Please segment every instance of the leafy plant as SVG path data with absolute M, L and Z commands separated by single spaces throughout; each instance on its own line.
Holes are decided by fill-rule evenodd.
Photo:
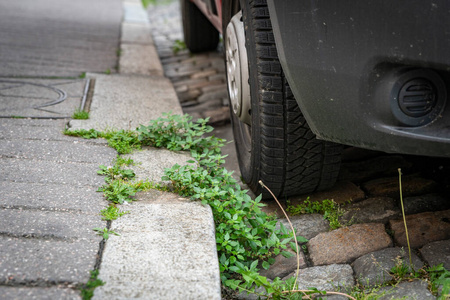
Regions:
M 115 220 L 120 217 L 130 212 L 128 211 L 121 212 L 119 208 L 114 205 L 110 205 L 105 209 L 101 210 L 100 214 L 102 215 L 102 220 L 110 221 Z
M 129 130 L 120 130 L 118 131 L 110 131 L 103 134 L 103 137 L 108 141 L 108 145 L 113 148 L 117 150 L 119 154 L 124 154 L 131 153 L 135 149 L 140 149 L 140 143 L 137 137 L 136 132 Z
M 174 54 L 176 54 L 181 51 L 187 49 L 185 42 L 177 39 L 178 40 L 175 40 L 173 47 L 172 45 L 172 50 Z
M 443 264 L 439 264 L 439 265 L 432 267 L 428 268 L 427 271 L 428 272 L 431 283 L 431 291 L 435 293 L 437 293 L 440 285 L 441 287 L 442 285 L 442 290 L 441 295 L 438 300 L 446 300 L 450 299 L 450 271 L 444 268 Z
M 334 200 L 328 200 L 328 199 L 321 201 L 310 201 L 308 197 L 304 202 L 296 206 L 288 206 L 287 211 L 293 215 L 318 213 L 323 214 L 324 219 L 328 220 L 330 224 L 330 227 L 332 230 L 340 228 L 346 225 L 341 223 L 339 219 L 343 216 L 345 212 L 343 208 L 337 204 Z
M 98 280 L 99 270 L 94 270 L 90 272 L 90 278 L 89 280 L 83 288 L 81 288 L 81 295 L 83 300 L 90 300 L 93 296 L 94 291 L 98 286 L 102 286 L 106 283 L 99 279 Z
M 98 191 L 103 193 L 104 196 L 107 200 L 117 204 L 122 204 L 126 202 L 131 202 L 133 197 L 138 190 L 134 188 L 128 183 L 121 179 L 116 179 L 100 187 Z
M 81 137 L 85 139 L 91 139 L 104 138 L 103 133 L 93 129 L 87 130 L 82 129 L 74 130 L 70 130 L 66 129 L 63 133 L 68 136 Z
M 79 109 L 78 109 L 72 114 L 72 118 L 75 119 L 89 119 L 89 112 Z
M 96 172 L 100 175 L 106 176 L 105 181 L 109 182 L 109 181 L 117 179 L 123 179 L 127 180 L 131 179 L 135 177 L 135 174 L 133 170 L 129 169 L 122 169 L 119 164 L 115 164 L 114 166 L 108 166 L 100 165 L 99 168 L 101 169 Z
M 107 228 L 101 228 L 97 227 L 97 228 L 92 229 L 97 232 L 97 234 L 102 236 L 104 240 L 106 240 L 108 239 L 110 234 L 117 235 L 115 236 L 119 236 L 121 235 L 112 230 L 110 230 Z

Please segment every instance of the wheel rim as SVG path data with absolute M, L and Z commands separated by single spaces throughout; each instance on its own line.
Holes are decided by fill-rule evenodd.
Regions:
M 250 114 L 251 104 L 250 96 L 249 75 L 246 46 L 245 48 L 245 33 L 242 18 L 242 12 L 238 12 L 231 20 L 227 27 L 226 34 L 226 63 L 228 90 L 233 113 L 239 118 L 239 120 L 248 125 L 251 125 L 251 118 Z

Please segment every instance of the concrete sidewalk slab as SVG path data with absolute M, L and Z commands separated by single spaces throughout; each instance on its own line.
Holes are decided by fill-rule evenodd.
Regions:
M 11 159 L 0 160 L 0 170 L 3 170 L 0 174 L 0 181 L 23 182 L 49 184 L 73 185 L 78 186 L 87 186 L 100 187 L 104 182 L 103 177 L 97 176 L 98 164 L 94 163 L 59 163 L 52 161 L 31 160 L 23 159 Z
M 4 286 L 0 286 L 0 291 L 1 299 L 22 299 L 45 300 L 51 299 L 68 300 L 79 299 L 78 292 L 74 290 L 69 288 L 49 287 L 18 287 Z
M 80 107 L 81 101 L 87 91 L 86 86 L 89 83 L 84 79 L 44 79 L 36 78 L 30 79 L 24 78 L 0 78 L 0 117 L 28 117 L 51 118 L 68 118 Z
M 109 164 L 110 162 L 111 155 L 117 155 L 116 151 L 106 145 L 98 144 L 89 144 L 81 143 L 76 139 L 72 139 L 72 141 L 47 141 L 25 140 L 18 139 L 14 140 L 5 140 L 0 143 L 0 155 L 7 157 L 44 160 L 63 162 L 93 163 L 98 164 Z
M 39 183 L 21 182 L 10 182 L 0 181 L 0 187 L 2 200 L 0 202 L 0 208 L 25 209 L 45 210 L 54 211 L 62 211 L 83 212 L 91 214 L 97 214 L 108 205 L 108 201 L 104 200 L 102 193 L 97 192 L 98 186 L 92 186 L 58 185 L 51 185 Z
M 151 120 L 161 117 L 162 113 L 171 111 L 176 114 L 183 114 L 175 92 L 171 83 L 168 79 L 161 77 L 147 77 L 127 75 L 107 75 L 89 74 L 90 77 L 96 77 L 96 82 L 94 94 L 91 106 L 90 117 L 88 120 L 70 120 L 70 130 L 83 129 L 89 130 L 93 128 L 97 130 L 120 129 L 134 129 L 142 124 L 146 124 Z
M 91 241 L 80 240 L 73 242 L 39 239 L 28 239 L 4 236 L 0 236 L 0 258 L 0 284 L 7 284 L 12 285 L 29 283 L 31 282 L 37 285 L 61 284 L 62 285 L 75 285 L 86 283 L 90 276 L 89 271 L 91 271 L 96 262 L 101 237 L 98 237 L 98 244 Z
M 107 283 L 95 290 L 94 299 L 129 299 L 133 298 L 150 299 L 220 299 L 220 279 L 215 241 L 215 235 L 211 209 L 207 206 L 181 198 L 176 194 L 161 192 L 139 193 L 137 201 L 125 207 L 130 213 L 113 222 L 112 229 L 122 235 L 110 237 L 105 246 L 99 278 Z
M 136 180 L 147 180 L 162 183 L 161 179 L 164 174 L 164 169 L 173 167 L 175 164 L 184 165 L 189 164 L 186 162 L 193 159 L 189 153 L 190 152 L 176 151 L 178 152 L 172 151 L 162 148 L 145 147 L 142 151 L 137 151 L 131 154 L 125 155 L 122 157 L 134 159 L 132 160 L 138 163 L 128 168 L 132 169 L 136 175 Z

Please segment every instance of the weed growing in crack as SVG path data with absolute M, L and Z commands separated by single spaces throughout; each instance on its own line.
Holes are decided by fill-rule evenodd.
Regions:
M 89 112 L 79 109 L 76 109 L 76 111 L 72 114 L 72 118 L 75 119 L 80 119 L 82 120 L 89 119 Z
M 310 201 L 308 197 L 304 202 L 296 206 L 288 206 L 287 211 L 293 215 L 318 213 L 323 214 L 324 219 L 328 220 L 330 225 L 330 229 L 332 230 L 340 228 L 350 224 L 342 224 L 339 219 L 345 214 L 345 210 L 333 200 L 328 200 L 328 199 L 321 201 Z
M 90 300 L 93 296 L 94 291 L 96 287 L 102 286 L 106 283 L 99 279 L 98 280 L 99 270 L 94 270 L 89 273 L 91 273 L 90 278 L 86 285 L 82 288 L 81 289 L 81 295 L 83 300 Z
M 128 211 L 120 211 L 120 209 L 114 205 L 110 205 L 105 209 L 101 210 L 100 215 L 102 216 L 102 220 L 109 221 L 115 220 L 124 215 L 130 212 Z
M 114 231 L 107 228 L 101 228 L 97 227 L 97 228 L 92 229 L 97 232 L 97 234 L 102 236 L 104 240 L 106 240 L 108 239 L 110 234 L 117 235 L 115 236 L 120 236 L 120 234 L 119 234 Z

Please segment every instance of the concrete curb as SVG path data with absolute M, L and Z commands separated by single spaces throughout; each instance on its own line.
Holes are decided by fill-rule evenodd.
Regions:
M 107 283 L 95 290 L 93 299 L 221 299 L 221 289 L 213 215 L 210 207 L 182 198 L 175 194 L 156 191 L 136 195 L 136 201 L 122 208 L 131 212 L 112 222 L 111 228 L 121 236 L 112 236 L 106 241 L 98 277 Z M 162 115 L 163 112 L 183 113 L 171 82 L 163 76 L 163 69 L 151 37 L 147 14 L 139 0 L 123 0 L 124 16 L 122 25 L 121 52 L 119 63 L 119 74 L 113 75 L 88 74 L 97 80 L 91 106 L 90 119 L 86 121 L 73 120 L 69 123 L 72 129 L 132 129 Z M 158 181 L 161 175 L 161 166 L 187 160 L 186 155 L 162 151 L 155 154 L 155 149 L 147 149 L 130 155 L 138 165 L 138 175 Z

